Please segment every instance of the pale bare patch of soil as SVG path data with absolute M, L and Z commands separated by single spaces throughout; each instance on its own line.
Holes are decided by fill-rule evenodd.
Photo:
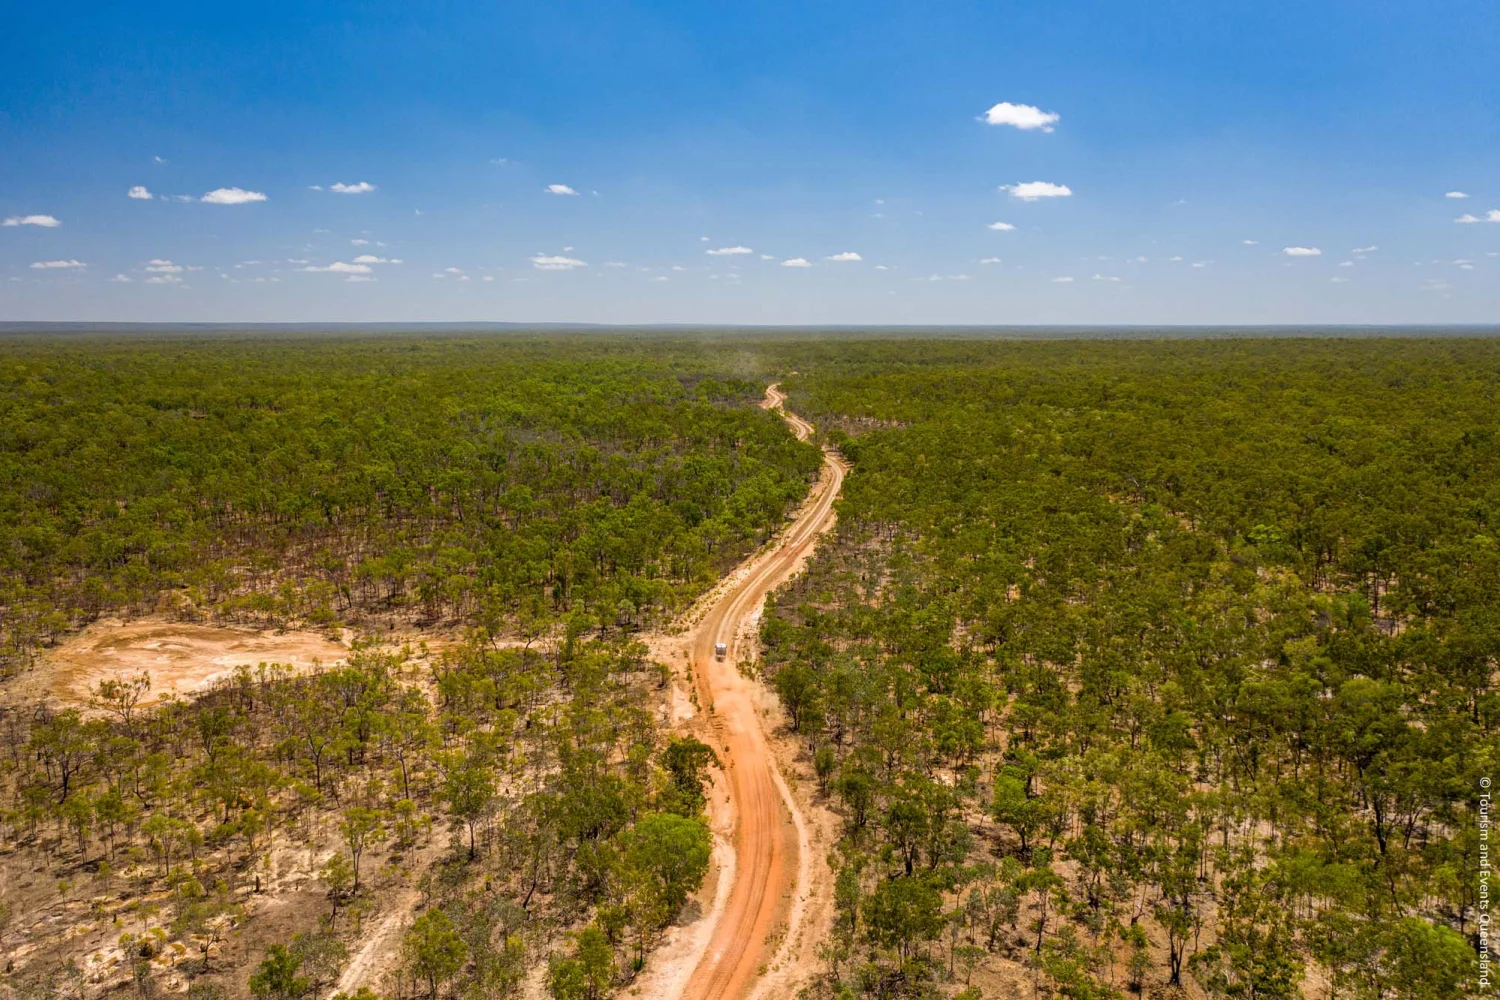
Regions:
M 128 622 L 106 618 L 75 634 L 45 655 L 39 666 L 17 683 L 23 694 L 57 699 L 69 704 L 86 704 L 98 682 L 110 679 L 122 680 L 147 673 L 152 686 L 143 706 L 171 696 L 189 697 L 232 675 L 237 667 L 275 663 L 302 670 L 342 663 L 350 653 L 348 632 L 277 631 L 183 623 L 162 619 L 144 619 Z

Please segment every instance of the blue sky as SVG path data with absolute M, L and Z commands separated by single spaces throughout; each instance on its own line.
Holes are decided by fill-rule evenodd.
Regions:
M 996 3 L 606 3 L 11 4 L 0 50 L 0 319 L 263 321 L 449 320 L 731 323 L 1263 323 L 1500 322 L 1500 8 L 1492 2 Z

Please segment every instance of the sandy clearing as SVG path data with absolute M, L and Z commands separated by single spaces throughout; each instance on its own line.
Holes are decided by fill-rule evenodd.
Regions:
M 347 634 L 337 639 L 320 632 L 302 631 L 275 632 L 244 628 L 189 624 L 160 619 L 144 619 L 128 622 L 107 618 L 89 626 L 48 653 L 34 674 L 45 687 L 43 694 L 74 704 L 87 704 L 92 689 L 102 680 L 131 678 L 145 671 L 151 678 L 151 692 L 142 704 L 159 701 L 171 694 L 186 697 L 232 675 L 237 666 L 276 662 L 300 670 L 342 663 L 349 653 Z

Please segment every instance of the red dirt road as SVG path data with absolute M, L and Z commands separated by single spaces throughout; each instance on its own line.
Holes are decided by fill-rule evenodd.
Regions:
M 762 969 L 772 958 L 771 942 L 784 921 L 789 926 L 799 923 L 798 903 L 809 868 L 799 856 L 799 840 L 805 840 L 805 825 L 776 768 L 757 707 L 758 683 L 739 674 L 737 637 L 744 625 L 758 613 L 768 593 L 790 576 L 813 549 L 820 534 L 834 524 L 833 508 L 847 467 L 836 454 L 825 450 L 823 471 L 795 521 L 783 533 L 774 547 L 755 559 L 741 579 L 723 593 L 700 620 L 691 636 L 693 671 L 699 702 L 706 710 L 725 772 L 734 818 L 735 877 L 720 918 L 681 995 L 689 1000 L 724 1000 L 749 996 Z M 768 388 L 763 406 L 779 410 L 801 440 L 814 430 L 809 423 L 781 408 L 786 396 L 774 384 Z M 713 650 L 716 642 L 727 642 L 730 654 L 722 661 L 715 660 Z

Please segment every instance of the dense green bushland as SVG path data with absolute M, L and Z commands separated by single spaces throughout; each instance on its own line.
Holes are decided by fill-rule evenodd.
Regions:
M 1044 996 L 1099 997 L 1182 982 L 1212 997 L 1446 998 L 1474 993 L 1479 792 L 1500 761 L 1495 673 L 1500 631 L 1500 345 L 1494 341 L 1271 341 L 811 345 L 798 354 L 792 406 L 830 432 L 852 461 L 835 537 L 764 619 L 765 667 L 847 823 L 838 871 L 840 926 L 827 951 L 835 977 L 857 991 L 919 993 L 1001 955 L 1026 963 Z
M 545 623 L 576 606 L 625 624 L 677 607 L 773 530 L 817 468 L 817 451 L 794 441 L 775 417 L 753 406 L 764 385 L 737 377 L 748 356 L 698 342 L 573 336 L 557 338 L 350 338 L 12 342 L 0 347 L 0 669 L 28 658 L 40 644 L 102 612 L 156 610 L 264 621 L 330 623 L 391 611 L 424 621 L 461 619 Z

